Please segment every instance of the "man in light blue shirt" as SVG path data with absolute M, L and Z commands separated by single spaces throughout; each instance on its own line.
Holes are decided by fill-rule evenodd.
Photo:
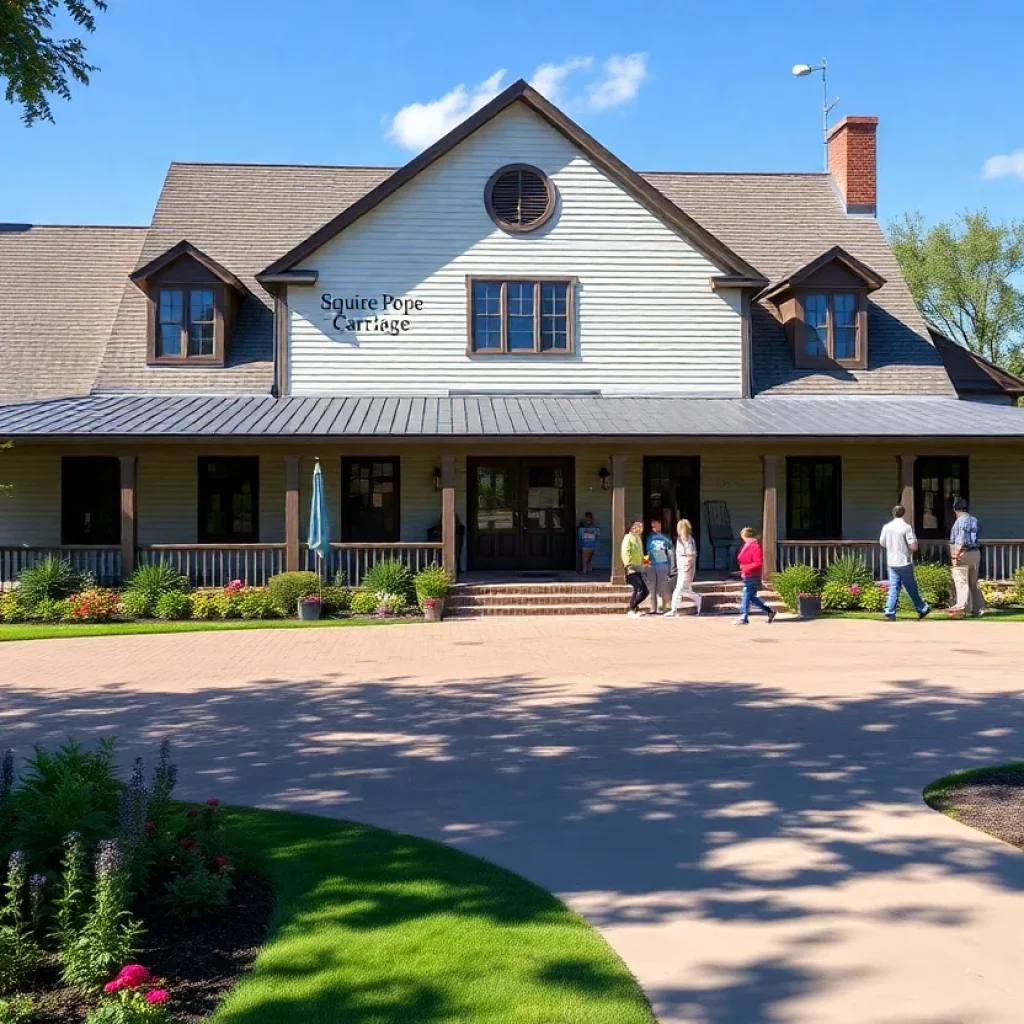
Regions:
M 955 500 L 953 506 L 956 518 L 951 530 L 950 547 L 953 580 L 956 588 L 956 604 L 949 614 L 954 617 L 981 616 L 985 602 L 979 586 L 979 572 L 981 557 L 979 538 L 980 526 L 977 518 L 970 514 L 968 501 L 962 497 Z
M 669 604 L 669 578 L 671 570 L 671 560 L 674 554 L 672 541 L 661 532 L 662 524 L 660 520 L 654 518 L 651 522 L 651 532 L 647 540 L 646 553 L 650 561 L 649 571 L 651 596 L 651 614 L 659 614 L 665 611 Z

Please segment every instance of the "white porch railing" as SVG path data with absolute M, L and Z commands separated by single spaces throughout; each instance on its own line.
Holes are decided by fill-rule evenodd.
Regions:
M 393 559 L 399 560 L 414 573 L 434 563 L 441 564 L 443 544 L 434 542 L 400 542 L 396 543 L 332 543 L 330 555 L 324 566 L 325 577 L 331 581 L 342 572 L 347 586 L 360 586 L 365 575 L 378 562 Z M 316 554 L 303 544 L 302 557 L 304 567 L 313 570 L 317 569 Z
M 141 545 L 136 556 L 139 565 L 165 562 L 187 577 L 192 587 L 224 587 L 233 580 L 239 579 L 251 586 L 264 586 L 268 579 L 285 569 L 285 544 L 192 545 L 188 544 Z
M 89 572 L 100 585 L 113 585 L 121 579 L 121 553 L 119 547 L 84 545 L 74 546 L 50 547 L 16 546 L 0 548 L 0 585 L 8 585 L 15 581 L 22 570 L 51 555 L 64 559 L 80 572 Z
M 885 551 L 877 542 L 855 540 L 833 541 L 781 541 L 777 542 L 777 562 L 780 570 L 794 564 L 805 564 L 822 571 L 834 561 L 846 555 L 857 555 L 863 558 L 876 579 L 884 579 L 887 573 Z M 995 539 L 981 542 L 982 554 L 980 573 L 981 578 L 997 581 L 1011 579 L 1016 571 L 1024 565 L 1024 540 Z M 949 562 L 949 543 L 943 540 L 921 540 L 919 559 Z

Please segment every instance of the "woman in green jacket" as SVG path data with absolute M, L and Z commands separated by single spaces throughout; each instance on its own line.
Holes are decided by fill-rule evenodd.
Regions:
M 642 533 L 643 535 L 643 523 L 638 520 L 633 522 L 630 530 L 622 540 L 620 553 L 625 572 L 626 583 L 631 587 L 633 592 L 630 598 L 627 614 L 632 617 L 640 616 L 639 607 L 649 594 L 649 589 L 644 577 Z

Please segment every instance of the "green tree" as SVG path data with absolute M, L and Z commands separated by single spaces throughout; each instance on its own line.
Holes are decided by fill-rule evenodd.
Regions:
M 896 256 L 913 295 L 926 318 L 948 336 L 1002 367 L 1020 370 L 1024 357 L 1022 352 L 1024 321 L 1024 292 L 1018 287 L 1024 267 L 1024 221 L 993 223 L 984 209 L 960 214 L 951 222 L 943 221 L 927 229 L 921 213 L 906 214 L 902 220 L 889 224 L 889 235 Z
M 71 97 L 70 80 L 89 85 L 89 74 L 97 69 L 85 61 L 85 45 L 80 38 L 53 39 L 53 19 L 65 9 L 72 22 L 89 33 L 95 30 L 95 11 L 106 10 L 106 0 L 0 0 L 0 77 L 7 80 L 6 100 L 22 106 L 24 123 L 30 125 L 39 120 L 54 121 L 48 97 L 55 95 L 69 101 Z

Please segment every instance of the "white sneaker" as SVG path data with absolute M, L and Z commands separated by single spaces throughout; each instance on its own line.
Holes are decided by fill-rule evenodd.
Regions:
M 670 611 L 666 613 L 665 612 L 664 617 L 677 617 L 677 612 L 673 611 Z
M 743 618 L 735 620 L 734 625 L 740 626 L 744 626 L 749 624 L 748 620 Z
M 627 617 L 636 618 L 641 617 L 642 613 L 638 611 L 634 610 L 628 610 L 627 613 Z

